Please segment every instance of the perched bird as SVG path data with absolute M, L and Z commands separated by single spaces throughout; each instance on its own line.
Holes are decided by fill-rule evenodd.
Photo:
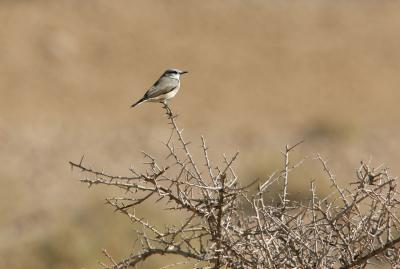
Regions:
M 152 102 L 164 102 L 169 99 L 173 98 L 177 93 L 180 87 L 180 75 L 187 73 L 187 71 L 183 71 L 176 69 L 167 69 L 162 75 L 145 94 L 142 98 L 130 107 L 134 107 L 142 103 L 147 101 Z

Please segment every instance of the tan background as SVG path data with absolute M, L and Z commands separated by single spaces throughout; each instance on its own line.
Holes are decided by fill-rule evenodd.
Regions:
M 280 150 L 287 143 L 292 144 L 306 137 L 307 142 L 298 149 L 298 156 L 310 156 L 310 169 L 315 169 L 312 158 L 317 151 L 325 155 L 343 183 L 351 181 L 359 161 L 371 158 L 374 164 L 387 164 L 395 174 L 400 172 L 398 165 L 400 154 L 399 133 L 400 3 L 396 1 L 238 1 L 146 1 L 118 0 L 81 1 L 75 0 L 54 1 L 2 0 L 0 4 L 0 198 L 0 268 L 97 268 L 104 247 L 118 259 L 127 255 L 134 245 L 134 233 L 126 218 L 113 213 L 103 203 L 110 190 L 99 188 L 88 189 L 77 181 L 80 175 L 76 172 L 71 173 L 67 162 L 86 155 L 86 162 L 96 168 L 119 174 L 127 174 L 131 163 L 141 167 L 141 149 L 158 155 L 170 131 L 158 104 L 145 104 L 134 109 L 129 108 L 159 76 L 165 68 L 172 67 L 190 70 L 184 78 L 180 93 L 171 103 L 174 110 L 180 114 L 179 122 L 194 149 L 198 148 L 200 134 L 207 136 L 214 158 L 223 152 L 232 153 L 237 149 L 241 151 L 237 169 L 243 181 L 264 176 L 278 167 L 281 160 Z M 312 173 L 306 168 L 294 183 L 306 189 Z M 166 263 L 147 263 L 142 267 L 157 268 Z M 147 211 L 157 214 L 157 208 L 151 207 Z

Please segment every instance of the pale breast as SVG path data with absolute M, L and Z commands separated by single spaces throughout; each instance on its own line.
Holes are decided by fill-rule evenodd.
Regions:
M 165 99 L 170 99 L 174 97 L 177 93 L 179 90 L 180 86 L 178 83 L 178 86 L 173 90 L 169 92 L 165 95 Z

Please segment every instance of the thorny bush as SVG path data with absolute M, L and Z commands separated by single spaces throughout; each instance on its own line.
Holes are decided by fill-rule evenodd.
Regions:
M 162 165 L 149 154 L 144 153 L 147 167 L 143 173 L 131 167 L 129 176 L 116 176 L 93 170 L 83 164 L 82 160 L 78 163 L 70 162 L 72 167 L 80 169 L 84 175 L 81 181 L 90 185 L 105 185 L 123 190 L 123 197 L 108 198 L 106 202 L 117 211 L 126 215 L 135 225 L 140 244 L 137 251 L 120 261 L 116 261 L 105 249 L 104 253 L 111 265 L 101 264 L 104 268 L 120 269 L 134 267 L 153 255 L 179 255 L 188 267 L 201 268 L 367 268 L 371 263 L 386 264 L 399 269 L 400 259 L 398 244 L 400 240 L 399 232 L 400 222 L 397 212 L 399 197 L 396 180 L 388 174 L 388 170 L 384 168 L 373 169 L 365 162 L 358 168 L 355 181 L 346 188 L 340 187 L 324 159 L 318 155 L 316 157 L 332 186 L 332 193 L 327 197 L 318 197 L 315 184 L 310 182 L 310 198 L 307 202 L 288 200 L 288 176 L 298 164 L 289 162 L 289 155 L 296 146 L 287 146 L 283 152 L 284 162 L 282 171 L 273 174 L 266 180 L 252 182 L 259 186 L 256 192 L 250 185 L 242 186 L 232 167 L 239 153 L 229 158 L 223 155 L 223 166 L 215 167 L 209 157 L 205 139 L 202 136 L 202 163 L 196 163 L 186 141 L 177 125 L 176 117 L 168 106 L 164 103 L 167 119 L 172 128 L 171 136 L 166 143 L 169 155 Z M 150 219 L 144 219 L 135 213 L 135 208 L 145 202 L 158 203 L 158 210 L 171 210 L 183 216 L 177 224 L 159 227 Z M 279 196 L 279 202 L 271 203 L 265 193 L 273 184 L 281 182 L 282 189 Z

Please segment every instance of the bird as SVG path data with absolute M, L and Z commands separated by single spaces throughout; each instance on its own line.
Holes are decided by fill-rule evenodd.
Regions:
M 134 107 L 142 103 L 147 101 L 152 102 L 158 102 L 165 103 L 169 99 L 173 98 L 179 90 L 180 86 L 180 76 L 184 74 L 188 73 L 188 71 L 182 71 L 178 69 L 172 68 L 166 70 L 156 82 L 147 91 L 141 99 L 130 106 Z

